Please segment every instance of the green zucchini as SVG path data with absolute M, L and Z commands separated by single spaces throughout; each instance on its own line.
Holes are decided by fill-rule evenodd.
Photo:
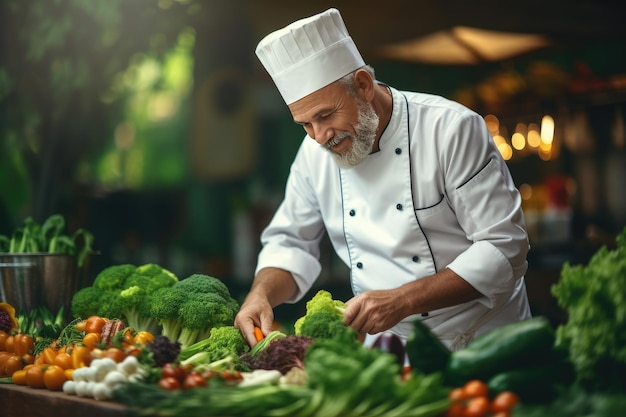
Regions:
M 417 319 L 413 323 L 413 330 L 409 335 L 406 342 L 405 351 L 411 367 L 412 371 L 424 374 L 428 374 L 445 371 L 451 355 L 450 351 L 421 320 Z
M 461 384 L 471 379 L 487 380 L 498 373 L 517 368 L 533 365 L 539 365 L 550 362 L 554 358 L 555 334 L 554 329 L 545 317 L 536 317 L 530 319 L 509 324 L 492 330 L 477 337 L 464 349 L 453 352 L 450 358 L 446 372 L 446 377 L 451 383 Z

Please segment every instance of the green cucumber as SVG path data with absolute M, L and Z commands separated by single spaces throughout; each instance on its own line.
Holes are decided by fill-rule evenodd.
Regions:
M 420 319 L 414 321 L 414 326 L 412 331 L 409 335 L 406 342 L 405 351 L 411 367 L 412 371 L 427 374 L 445 371 L 451 356 L 451 352 Z
M 463 349 L 452 353 L 446 371 L 446 378 L 449 382 L 460 385 L 469 380 L 474 379 L 486 380 L 499 373 L 516 368 L 547 363 L 554 358 L 555 331 L 547 319 L 543 317 L 536 317 L 530 319 L 505 325 L 478 336 Z

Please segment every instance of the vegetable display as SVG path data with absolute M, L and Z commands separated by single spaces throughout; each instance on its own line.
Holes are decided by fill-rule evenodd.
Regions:
M 578 382 L 592 389 L 613 390 L 620 392 L 626 391 L 626 306 L 626 228 L 618 235 L 616 247 L 612 250 L 605 246 L 598 250 L 591 258 L 588 265 L 564 265 L 559 282 L 551 288 L 560 306 L 568 313 L 568 321 L 557 329 L 557 341 L 570 352 L 570 357 L 576 369 Z

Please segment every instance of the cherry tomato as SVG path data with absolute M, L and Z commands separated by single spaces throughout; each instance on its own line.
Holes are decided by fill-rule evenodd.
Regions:
M 177 380 L 182 384 L 184 380 L 187 373 L 182 367 L 171 363 L 166 363 L 162 368 L 161 374 L 162 378 L 171 377 L 175 378 Z
M 509 412 L 518 404 L 520 400 L 518 395 L 513 392 L 509 391 L 503 391 L 497 395 L 492 401 L 492 408 L 494 412 Z
M 0 330 L 0 351 L 5 351 L 5 344 L 6 340 L 9 336 L 9 334 L 7 332 L 3 331 Z
M 101 333 L 103 327 L 107 320 L 105 318 L 98 316 L 90 316 L 90 317 L 86 319 L 85 326 L 85 331 L 88 333 Z
M 125 352 L 121 349 L 116 347 L 110 347 L 108 348 L 102 352 L 102 357 L 105 358 L 110 358 L 117 363 L 119 363 L 123 361 L 126 357 L 127 356 Z
M 44 370 L 43 375 L 43 381 L 46 388 L 53 391 L 58 391 L 62 390 L 63 385 L 67 379 L 65 374 L 64 369 L 59 366 L 54 365 L 50 365 Z
M 26 369 L 22 369 L 12 373 L 14 374 L 10 377 L 12 378 L 12 382 L 17 385 L 26 385 L 26 374 L 27 370 Z
M 87 347 L 91 349 L 94 349 L 101 341 L 101 337 L 100 333 L 87 333 L 83 338 L 82 343 Z
M 18 356 L 22 356 L 32 351 L 34 347 L 34 339 L 30 335 L 22 333 L 17 333 L 13 338 L 13 350 Z
M 5 343 L 4 351 L 11 353 L 14 353 L 14 336 L 12 335 L 10 335 L 6 338 Z
M 488 397 L 489 393 L 489 388 L 487 384 L 483 381 L 479 380 L 469 380 L 463 387 L 463 394 L 466 399 L 477 397 Z
M 448 395 L 448 399 L 452 400 L 454 402 L 461 402 L 467 399 L 464 389 L 460 387 L 455 388 L 451 389 Z
M 207 386 L 208 382 L 203 376 L 196 372 L 189 372 L 185 377 L 183 384 L 183 389 L 192 389 L 198 387 L 202 387 Z
M 470 399 L 467 403 L 465 407 L 465 417 L 484 417 L 488 415 L 491 410 L 491 405 L 489 400 L 487 397 L 479 396 Z
M 43 372 L 43 366 L 32 366 L 27 369 L 25 377 L 26 384 L 30 387 L 35 388 L 45 388 L 45 385 L 43 379 L 44 370 Z
M 6 376 L 11 377 L 13 373 L 24 368 L 24 364 L 21 357 L 16 354 L 11 354 L 7 359 L 5 363 L 5 370 L 4 372 Z
M 460 403 L 452 403 L 446 411 L 447 412 L 443 415 L 446 417 L 465 417 L 465 410 L 464 406 Z
M 60 351 L 55 357 L 52 364 L 60 367 L 63 369 L 68 369 L 73 368 L 73 363 L 71 355 L 69 354 L 65 351 Z
M 180 389 L 181 385 L 179 381 L 176 378 L 172 377 L 163 377 L 158 381 L 158 386 L 163 389 L 170 391 L 172 391 Z

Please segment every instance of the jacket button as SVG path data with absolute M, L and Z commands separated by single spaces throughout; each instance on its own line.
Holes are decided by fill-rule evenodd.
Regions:
M 416 263 L 419 262 L 419 256 L 413 256 L 412 259 L 412 261 Z
M 396 154 L 399 155 L 402 153 L 402 149 L 400 148 L 396 148 L 395 151 Z
M 358 269 L 362 269 L 363 268 L 363 264 L 361 262 L 357 262 L 356 266 Z
M 396 209 L 398 210 L 402 210 L 403 209 L 403 205 L 399 203 L 396 205 Z
M 352 209 L 349 211 L 349 215 L 351 216 L 355 216 L 355 211 L 356 210 Z
M 424 317 L 428 317 L 429 315 L 429 313 L 428 312 L 425 312 L 421 313 L 421 316 Z

